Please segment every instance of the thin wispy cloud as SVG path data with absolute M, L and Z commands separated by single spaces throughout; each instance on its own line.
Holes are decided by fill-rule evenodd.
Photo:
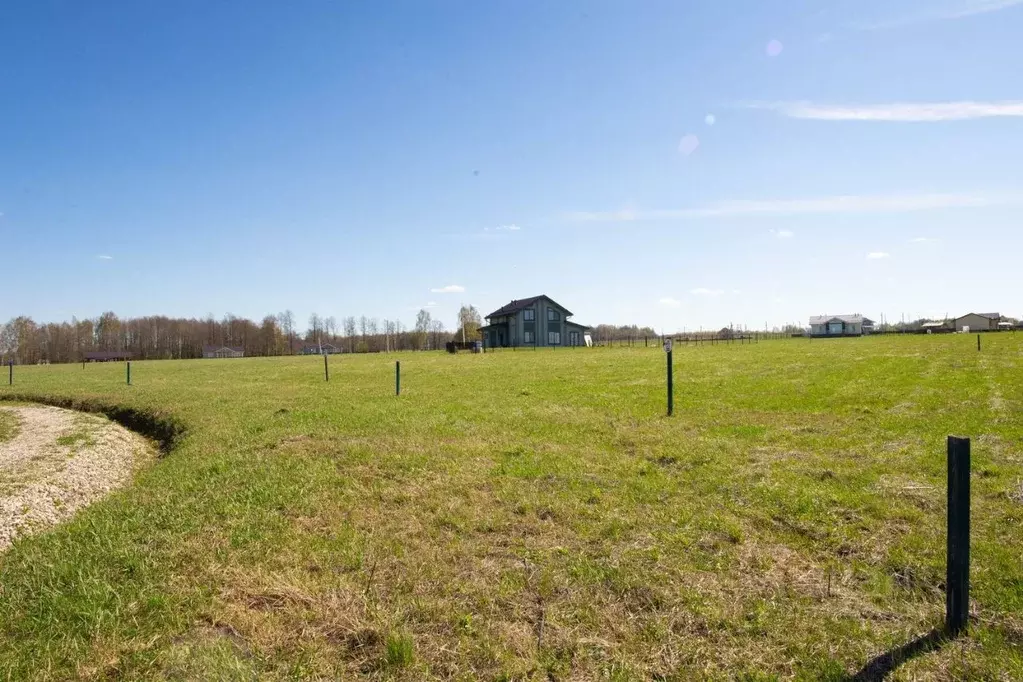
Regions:
M 439 293 L 443 294 L 456 293 L 463 293 L 467 290 L 465 287 L 460 285 L 453 284 L 442 287 L 431 288 L 431 293 Z
M 788 118 L 822 121 L 894 122 L 898 123 L 959 121 L 992 118 L 1023 117 L 1023 100 L 993 101 L 973 101 L 965 100 L 941 102 L 904 102 L 873 104 L 832 104 L 807 101 L 752 102 L 742 105 L 748 109 L 772 111 Z
M 887 252 L 871 252 L 867 254 L 867 260 L 882 260 L 891 258 L 891 254 Z
M 690 293 L 697 296 L 719 296 L 725 294 L 724 290 L 718 289 L 714 289 L 703 287 L 692 289 Z
M 927 10 L 913 14 L 909 14 L 876 21 L 853 24 L 851 28 L 869 31 L 893 29 L 916 24 L 929 22 L 962 19 L 1004 10 L 1023 4 L 1023 0 L 955 0 L 940 3 L 936 2 Z
M 580 211 L 567 213 L 564 217 L 570 221 L 587 223 L 600 222 L 677 221 L 720 218 L 747 218 L 825 214 L 900 213 L 955 208 L 979 208 L 1023 204 L 1023 192 L 1007 193 L 939 193 L 883 195 L 845 195 L 807 199 L 742 200 L 721 202 L 701 207 L 673 209 L 628 209 L 613 211 Z
M 107 255 L 98 255 L 97 258 L 101 260 L 113 260 L 113 256 Z
M 790 239 L 794 238 L 795 234 L 793 231 L 785 229 L 779 230 L 771 229 L 770 232 L 772 235 L 778 239 Z
M 516 224 L 510 224 L 506 225 L 502 225 L 494 227 L 488 227 L 484 228 L 484 232 L 516 232 L 521 230 L 521 227 Z
M 670 297 L 664 297 L 659 300 L 659 304 L 666 307 L 676 308 L 681 307 L 682 303 L 678 300 L 674 298 Z

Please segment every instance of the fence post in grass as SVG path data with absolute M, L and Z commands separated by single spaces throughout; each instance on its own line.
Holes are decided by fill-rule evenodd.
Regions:
M 323 356 L 324 362 L 325 381 L 329 382 L 328 354 L 325 352 Z
M 400 395 L 400 361 L 396 361 L 395 373 L 396 389 L 396 395 Z
M 13 359 L 9 361 L 9 385 L 13 385 Z
M 126 381 L 127 385 L 131 386 L 131 370 L 130 359 L 126 363 Z
M 979 353 L 981 350 L 981 337 L 979 333 L 977 336 L 977 349 Z
M 672 350 L 672 342 L 670 338 L 664 343 L 664 348 L 666 352 L 667 364 L 667 415 L 670 417 L 673 413 L 673 373 Z
M 958 636 L 966 629 L 969 610 L 970 516 L 970 460 L 971 444 L 970 439 L 949 436 L 948 441 L 947 502 L 947 563 L 946 586 L 946 629 L 951 636 Z

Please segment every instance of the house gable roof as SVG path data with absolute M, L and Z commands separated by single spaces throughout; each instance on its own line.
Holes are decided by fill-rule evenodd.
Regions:
M 487 319 L 494 317 L 511 314 L 530 307 L 538 301 L 544 299 L 548 301 L 564 311 L 567 316 L 571 316 L 573 313 L 546 295 L 541 295 L 523 299 L 513 300 L 508 304 L 502 307 L 486 316 Z
M 340 346 L 329 342 L 304 342 L 299 345 L 303 350 L 308 349 L 320 349 L 327 348 L 340 349 Z
M 861 324 L 866 323 L 871 324 L 873 321 L 861 315 L 833 315 L 831 316 L 814 316 L 810 318 L 810 325 L 816 325 L 827 324 L 831 322 L 835 322 L 840 321 L 849 324 Z
M 225 350 L 236 352 L 244 352 L 244 347 L 233 347 L 217 345 L 203 345 L 203 353 L 219 352 Z
M 1000 319 L 1001 317 L 1000 313 L 969 313 L 956 319 L 962 319 L 966 317 L 972 316 L 976 316 L 991 319 Z

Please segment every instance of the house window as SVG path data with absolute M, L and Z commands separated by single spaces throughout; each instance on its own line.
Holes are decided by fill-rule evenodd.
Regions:
M 523 313 L 523 317 L 524 321 L 530 322 L 535 320 L 535 310 L 531 309 L 526 309 Z
M 548 321 L 560 321 L 560 315 L 559 311 L 549 308 L 548 307 L 547 313 L 547 317 Z
M 560 345 L 560 332 L 548 331 L 548 345 Z
M 574 346 L 579 346 L 579 332 L 575 331 L 571 331 L 569 335 L 570 341 L 569 345 Z
M 525 331 L 523 335 L 523 339 L 525 344 L 534 344 L 534 336 L 533 332 Z

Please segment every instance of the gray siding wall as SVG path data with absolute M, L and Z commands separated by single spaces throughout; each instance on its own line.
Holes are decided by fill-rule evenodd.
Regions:
M 972 314 L 963 317 L 956 320 L 956 329 L 961 332 L 967 325 L 973 331 L 997 329 L 997 323 L 993 319 Z
M 566 311 L 546 300 L 542 299 L 535 303 L 532 309 L 535 310 L 535 322 L 528 324 L 525 320 L 524 309 L 508 317 L 508 346 L 533 346 L 533 341 L 527 344 L 524 337 L 527 329 L 535 332 L 534 340 L 537 346 L 548 346 L 548 331 L 556 331 L 561 333 L 560 345 L 566 347 L 569 343 L 568 332 L 574 330 L 579 331 L 579 344 L 583 344 L 582 336 L 583 330 L 567 320 Z M 560 317 L 558 321 L 547 322 L 548 308 L 558 311 Z M 493 332 L 494 343 L 496 343 L 496 332 Z M 498 317 L 491 322 L 498 324 Z

